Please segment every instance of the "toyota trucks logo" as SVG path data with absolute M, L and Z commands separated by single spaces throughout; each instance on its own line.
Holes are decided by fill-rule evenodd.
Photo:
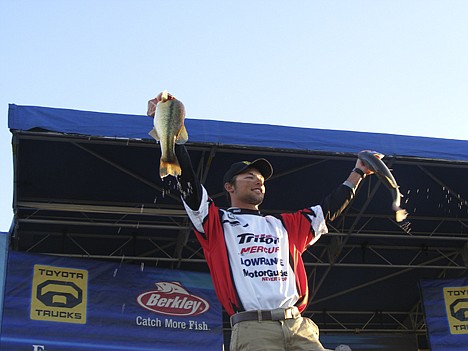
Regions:
M 150 291 L 140 294 L 137 298 L 138 303 L 144 308 L 151 311 L 165 315 L 182 316 L 195 316 L 206 312 L 209 308 L 208 302 L 200 297 L 190 294 L 179 282 L 155 282 L 156 290 Z
M 65 267 L 49 266 L 37 264 L 34 267 L 34 272 L 32 284 L 32 293 L 30 307 L 30 317 L 32 320 L 82 324 L 86 324 L 88 286 L 87 288 L 88 276 L 88 270 Z
M 451 334 L 461 334 L 468 335 L 468 286 L 459 286 L 455 287 L 444 287 L 443 289 L 445 304 L 446 306 L 447 316 Z

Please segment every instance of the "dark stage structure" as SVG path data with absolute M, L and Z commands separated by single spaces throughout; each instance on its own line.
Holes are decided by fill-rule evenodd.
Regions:
M 264 157 L 275 167 L 273 177 L 266 183 L 267 193 L 261 208 L 265 214 L 292 211 L 317 203 L 336 186 L 345 180 L 355 163 L 357 152 L 365 149 L 376 150 L 386 155 L 383 160 L 393 172 L 403 194 L 402 205 L 409 213 L 409 227 L 402 228 L 395 220 L 390 192 L 375 176 L 367 177 L 360 187 L 352 204 L 341 217 L 329 225 L 329 232 L 303 254 L 309 277 L 310 302 L 304 314 L 317 322 L 323 335 L 377 335 L 383 338 L 400 336 L 424 343 L 426 331 L 418 283 L 420 279 L 456 278 L 468 275 L 468 141 L 333 130 L 326 130 L 194 119 L 188 117 L 185 122 L 190 137 L 187 145 L 197 173 L 213 199 L 219 206 L 227 206 L 222 190 L 222 174 L 234 162 Z M 146 116 L 103 113 L 31 106 L 10 105 L 9 118 L 14 159 L 14 220 L 11 231 L 11 250 L 57 255 L 87 259 L 115 260 L 181 270 L 208 271 L 202 251 L 193 233 L 171 177 L 159 179 L 160 146 L 147 134 L 152 127 L 152 119 Z M 229 331 L 228 317 L 224 315 L 225 331 Z

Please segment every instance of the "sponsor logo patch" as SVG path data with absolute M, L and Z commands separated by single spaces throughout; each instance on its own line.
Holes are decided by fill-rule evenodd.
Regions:
M 468 334 L 468 286 L 461 287 L 446 287 L 443 289 L 448 321 L 450 329 L 451 334 Z
M 60 322 L 82 324 L 86 323 L 87 288 L 88 274 L 87 270 L 41 265 L 35 265 L 32 286 L 32 292 L 30 312 L 30 319 L 36 320 Z
M 190 294 L 179 282 L 159 282 L 154 285 L 156 285 L 156 290 L 145 292 L 141 294 L 137 297 L 138 304 L 144 308 L 153 312 L 165 315 L 180 316 L 196 316 L 205 313 L 210 307 L 208 302 L 202 298 L 198 296 Z

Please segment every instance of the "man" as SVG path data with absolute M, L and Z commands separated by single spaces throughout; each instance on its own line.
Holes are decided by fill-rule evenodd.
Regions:
M 209 267 L 217 296 L 230 317 L 232 329 L 230 351 L 291 351 L 302 350 L 325 351 L 319 340 L 319 331 L 313 320 L 300 316 L 308 301 L 308 288 L 306 271 L 301 256 L 304 251 L 328 231 L 326 224 L 328 220 L 332 221 L 342 213 L 352 199 L 362 179 L 373 173 L 359 158 L 348 178 L 323 200 L 320 204 L 291 213 L 285 213 L 275 216 L 265 216 L 258 210 L 265 196 L 265 182 L 273 175 L 273 168 L 266 159 L 258 159 L 251 162 L 246 161 L 234 163 L 224 175 L 223 184 L 230 206 L 227 210 L 220 209 L 214 203 L 194 173 L 189 154 L 184 145 L 175 145 L 175 150 L 182 172 L 177 178 L 179 188 L 184 206 L 193 225 L 195 233 L 204 251 L 205 258 Z M 148 102 L 148 116 L 154 116 L 157 104 L 161 99 L 161 94 Z
M 332 221 L 339 216 L 353 198 L 356 189 L 363 178 L 373 172 L 358 158 L 348 178 L 319 204 L 293 213 L 286 213 L 276 216 L 262 215 L 258 208 L 265 196 L 265 181 L 271 177 L 274 169 L 266 159 L 258 159 L 251 162 L 235 162 L 223 176 L 223 185 L 231 207 L 225 211 L 217 207 L 195 175 L 186 146 L 176 145 L 176 154 L 182 169 L 178 182 L 185 208 L 192 223 L 197 237 L 202 246 L 211 274 L 217 296 L 230 317 L 232 329 L 230 350 L 279 350 L 325 350 L 319 340 L 319 329 L 311 319 L 302 317 L 301 313 L 306 307 L 308 299 L 307 277 L 301 254 L 327 232 L 326 220 Z

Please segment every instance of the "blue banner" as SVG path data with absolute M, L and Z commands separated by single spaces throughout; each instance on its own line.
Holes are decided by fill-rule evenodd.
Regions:
M 448 280 L 422 280 L 420 283 L 425 313 L 426 326 L 428 331 L 428 338 L 432 351 L 453 351 L 468 350 L 468 277 Z
M 223 345 L 222 316 L 221 307 L 216 297 L 209 274 L 172 270 L 159 269 L 142 265 L 129 265 L 82 259 L 72 259 L 52 256 L 28 254 L 20 252 L 9 252 L 0 349 L 12 351 L 28 350 L 37 351 L 139 350 L 221 350 Z
M 0 232 L 0 335 L 1 333 L 1 325 L 3 306 L 3 301 L 5 281 L 6 268 L 7 264 L 7 260 L 8 244 L 9 234 L 5 232 Z

